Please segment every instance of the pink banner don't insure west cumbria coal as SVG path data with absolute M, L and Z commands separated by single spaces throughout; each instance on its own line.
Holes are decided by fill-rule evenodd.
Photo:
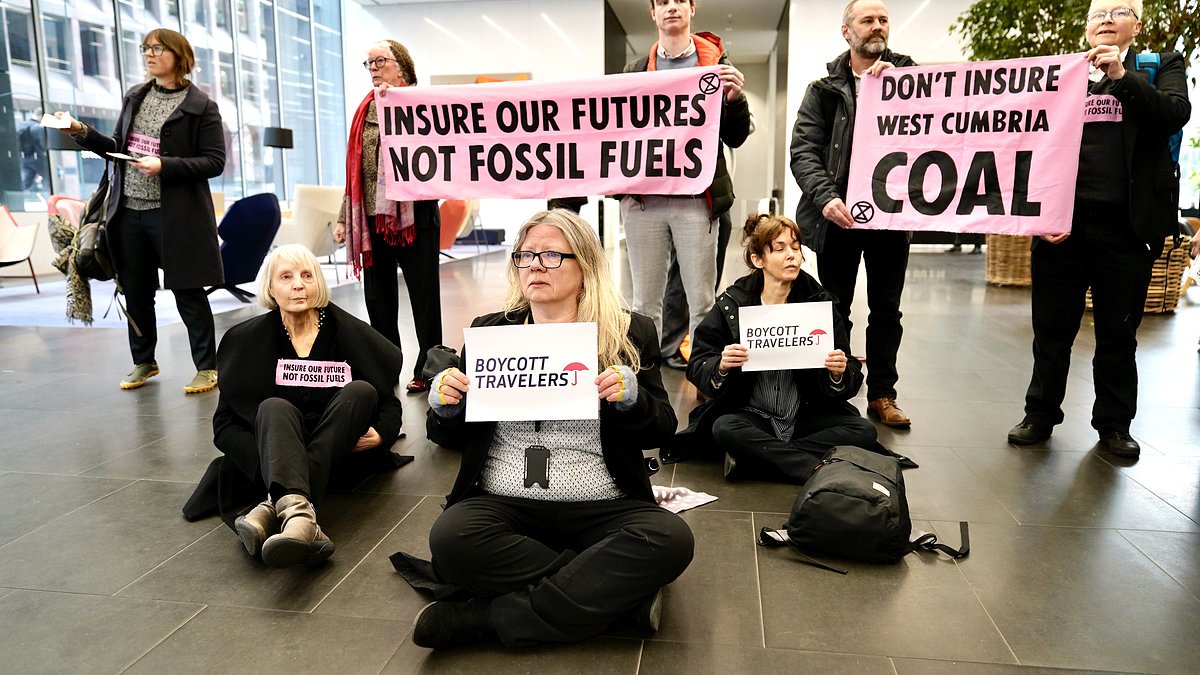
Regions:
M 1070 232 L 1087 89 L 1088 64 L 1081 53 L 1057 56 L 938 66 L 887 69 L 880 77 L 863 76 L 858 102 L 846 203 L 858 228 L 1033 235 Z
M 723 93 L 716 66 L 616 75 L 581 80 L 550 82 L 510 82 L 467 85 L 392 88 L 376 97 L 386 197 L 393 200 L 453 198 L 544 198 L 602 194 L 701 194 L 711 184 L 715 171 Z

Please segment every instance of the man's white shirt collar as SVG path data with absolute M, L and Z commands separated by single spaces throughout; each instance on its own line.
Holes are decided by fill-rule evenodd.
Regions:
M 689 37 L 688 45 L 684 51 L 676 55 L 671 55 L 666 52 L 660 41 L 657 52 L 659 58 L 678 59 L 684 58 L 696 52 L 695 42 Z

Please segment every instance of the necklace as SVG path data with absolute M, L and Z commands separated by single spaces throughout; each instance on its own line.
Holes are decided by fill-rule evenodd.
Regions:
M 323 326 L 326 314 L 326 308 L 318 308 L 317 311 L 318 316 L 317 327 L 318 334 Z M 293 339 L 285 324 L 281 321 L 281 326 L 286 337 L 290 340 Z

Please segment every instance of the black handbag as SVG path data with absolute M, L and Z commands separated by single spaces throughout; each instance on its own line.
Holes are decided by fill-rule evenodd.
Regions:
M 115 270 L 107 236 L 107 219 L 109 199 L 109 172 L 107 168 L 101 177 L 97 188 L 86 203 L 75 238 L 75 264 L 77 273 L 86 278 L 101 281 L 106 281 L 115 278 Z

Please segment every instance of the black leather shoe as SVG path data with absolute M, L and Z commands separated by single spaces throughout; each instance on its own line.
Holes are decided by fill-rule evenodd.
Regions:
M 1140 446 L 1136 440 L 1132 438 L 1128 432 L 1109 430 L 1099 432 L 1099 437 L 1102 448 L 1118 456 L 1132 458 L 1136 458 L 1140 456 Z
M 1024 420 L 1009 431 L 1007 439 L 1010 444 L 1019 445 L 1029 445 L 1044 441 L 1050 438 L 1053 430 L 1052 426 Z
M 670 368 L 677 370 L 686 371 L 688 367 L 688 362 L 680 354 L 676 353 L 675 355 L 669 356 L 664 359 L 664 365 Z
M 489 621 L 490 603 L 482 600 L 474 599 L 467 601 L 440 601 L 431 603 L 423 608 L 414 619 L 412 640 L 417 646 L 434 649 L 444 649 L 491 641 L 499 639 Z

